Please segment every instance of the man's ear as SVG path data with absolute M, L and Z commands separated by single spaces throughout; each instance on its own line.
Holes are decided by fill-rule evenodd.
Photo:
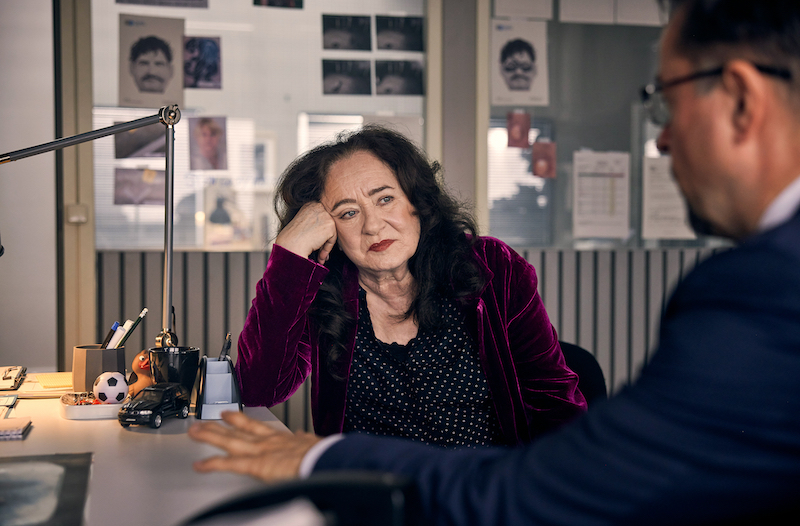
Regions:
M 168 76 L 169 78 L 167 80 L 171 79 L 173 76 L 174 70 L 173 65 L 170 61 L 168 64 L 168 70 L 169 74 Z
M 734 131 L 737 140 L 742 140 L 748 137 L 760 126 L 763 121 L 770 88 L 769 79 L 759 72 L 750 62 L 742 60 L 732 60 L 726 66 L 722 74 L 722 83 L 725 90 L 732 102 L 730 116 Z

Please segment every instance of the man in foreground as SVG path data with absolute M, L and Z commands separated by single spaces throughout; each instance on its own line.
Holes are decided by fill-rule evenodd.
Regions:
M 672 156 L 674 175 L 694 215 L 715 233 L 738 241 L 740 246 L 705 260 L 677 287 L 662 320 L 658 350 L 635 384 L 562 429 L 524 448 L 445 451 L 400 440 L 356 435 L 326 438 L 276 433 L 238 413 L 224 416 L 230 427 L 207 423 L 191 428 L 191 437 L 222 448 L 229 454 L 196 463 L 198 471 L 228 470 L 270 480 L 335 470 L 373 470 L 403 474 L 417 482 L 427 516 L 438 524 L 684 524 L 744 521 L 763 524 L 767 515 L 796 507 L 800 496 L 800 177 L 800 3 L 788 0 L 673 0 L 673 15 L 662 40 L 660 71 L 657 82 L 645 90 L 645 103 L 654 121 L 664 126 L 657 145 Z

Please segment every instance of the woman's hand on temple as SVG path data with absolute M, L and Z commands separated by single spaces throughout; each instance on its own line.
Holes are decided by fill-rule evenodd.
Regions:
M 325 264 L 337 238 L 335 222 L 329 213 L 320 202 L 309 202 L 304 205 L 293 219 L 281 230 L 276 239 L 275 243 L 288 250 L 303 257 L 309 257 L 313 252 L 318 250 L 317 261 L 321 264 Z
M 188 430 L 189 437 L 196 441 L 210 444 L 225 451 L 228 456 L 215 456 L 194 463 L 194 470 L 201 472 L 227 471 L 250 476 L 265 481 L 271 481 L 298 477 L 301 462 L 308 450 L 321 439 L 315 435 L 301 432 L 296 434 L 273 429 L 268 425 L 238 412 L 223 412 L 222 417 L 227 426 L 214 422 L 206 422 L 195 424 Z

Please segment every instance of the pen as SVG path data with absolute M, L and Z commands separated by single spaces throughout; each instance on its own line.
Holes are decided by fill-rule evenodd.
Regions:
M 132 324 L 127 330 L 125 334 L 118 344 L 118 348 L 119 347 L 123 346 L 133 331 L 138 325 L 144 317 L 148 311 L 148 309 L 144 308 L 136 319 Z
M 116 330 L 119 326 L 119 322 L 115 321 L 107 335 L 103 341 L 102 345 L 101 343 L 101 348 L 105 349 L 108 345 Z
M 226 358 L 231 345 L 231 333 L 227 333 L 227 335 L 221 351 L 219 356 L 218 361 L 222 361 Z

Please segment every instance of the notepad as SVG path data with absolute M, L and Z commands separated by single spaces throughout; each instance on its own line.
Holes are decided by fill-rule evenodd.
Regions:
M 0 440 L 19 440 L 25 438 L 26 435 L 31 426 L 31 422 L 30 417 L 16 417 L 12 418 L 7 418 L 0 420 Z
M 40 373 L 36 374 L 36 378 L 43 389 L 49 389 L 72 388 L 72 372 L 53 372 L 51 373 Z

